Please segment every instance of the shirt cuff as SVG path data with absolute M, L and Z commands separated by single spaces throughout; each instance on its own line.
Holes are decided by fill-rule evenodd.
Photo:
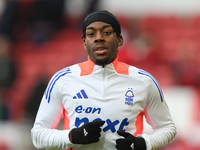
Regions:
M 145 150 L 151 150 L 151 146 L 150 142 L 148 138 L 148 135 L 144 134 L 143 135 L 139 135 L 136 137 L 140 137 L 144 138 L 146 144 L 146 148 L 148 148 Z

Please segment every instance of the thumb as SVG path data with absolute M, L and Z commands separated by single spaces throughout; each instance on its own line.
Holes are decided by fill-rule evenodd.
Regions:
M 98 120 L 93 122 L 92 121 L 93 125 L 96 125 L 94 126 L 98 127 L 102 126 L 105 122 L 105 121 Z
M 130 133 L 118 130 L 118 132 L 117 130 L 118 135 L 122 136 L 126 138 L 131 135 L 130 134 Z

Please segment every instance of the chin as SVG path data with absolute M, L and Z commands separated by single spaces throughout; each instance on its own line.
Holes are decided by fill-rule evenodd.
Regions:
M 109 58 L 105 58 L 103 59 L 97 59 L 95 60 L 95 64 L 103 66 L 108 64 L 111 63 L 110 59 Z

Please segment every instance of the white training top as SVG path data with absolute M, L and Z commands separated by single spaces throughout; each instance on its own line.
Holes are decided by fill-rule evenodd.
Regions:
M 65 68 L 58 72 L 51 78 L 43 97 L 38 111 L 34 125 L 31 131 L 34 145 L 38 148 L 42 148 L 51 149 L 56 148 L 78 150 L 115 150 L 116 140 L 123 137 L 118 135 L 116 131 L 120 130 L 128 132 L 136 136 L 142 136 L 145 140 L 147 146 L 147 150 L 152 150 L 160 148 L 172 142 L 176 134 L 176 129 L 171 117 L 161 89 L 157 81 L 148 73 L 137 68 L 118 61 L 118 59 L 104 67 L 96 65 L 88 58 L 88 61 Z M 85 123 L 90 122 L 95 120 L 102 120 L 106 121 L 102 128 L 101 138 L 99 142 L 85 145 L 73 144 L 69 141 L 68 135 L 71 128 L 79 127 Z M 151 135 L 147 135 L 143 134 L 143 115 L 145 116 L 147 121 L 152 127 L 154 131 Z M 64 130 L 57 130 L 56 128 L 63 117 L 64 117 Z

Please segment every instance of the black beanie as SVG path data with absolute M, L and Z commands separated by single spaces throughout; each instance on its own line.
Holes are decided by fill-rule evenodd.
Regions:
M 85 36 L 85 32 L 88 25 L 94 22 L 99 21 L 100 21 L 110 24 L 115 32 L 116 32 L 117 36 L 120 36 L 121 34 L 121 28 L 120 24 L 118 20 L 113 14 L 109 12 L 104 10 L 105 11 L 99 11 L 93 12 L 86 16 L 86 17 L 83 22 L 82 28 L 83 32 L 83 36 L 82 38 L 86 37 Z

